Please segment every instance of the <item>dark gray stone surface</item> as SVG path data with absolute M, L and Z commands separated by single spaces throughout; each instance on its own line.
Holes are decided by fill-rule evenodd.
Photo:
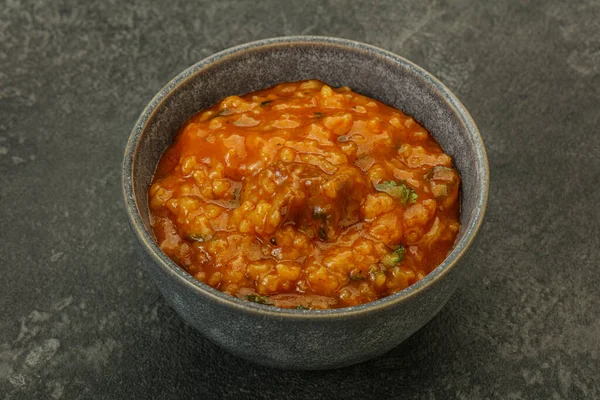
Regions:
M 327 399 L 332 398 L 474 399 L 485 398 L 600 398 L 600 220 L 598 210 L 600 184 L 600 3 L 590 0 L 579 2 L 549 1 L 517 2 L 441 1 L 433 3 L 419 1 L 375 3 L 348 1 L 274 2 L 186 2 L 56 2 L 7 0 L 0 7 L 0 399 L 159 398 Z M 159 88 L 182 69 L 208 55 L 232 45 L 261 38 L 294 34 L 332 35 L 364 41 L 403 55 L 438 76 L 461 98 L 477 122 L 487 145 L 492 180 L 487 219 L 471 257 L 473 264 L 462 285 L 438 317 L 389 354 L 356 367 L 326 372 L 288 372 L 256 366 L 227 354 L 187 327 L 159 296 L 139 260 L 123 208 L 120 190 L 120 165 L 127 136 L 141 110 Z

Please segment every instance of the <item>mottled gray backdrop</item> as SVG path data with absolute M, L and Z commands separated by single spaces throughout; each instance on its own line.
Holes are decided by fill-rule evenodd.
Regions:
M 318 1 L 135 1 L 81 2 L 4 0 L 0 8 L 0 399 L 130 399 L 134 398 L 321 399 L 339 398 L 462 399 L 499 398 L 503 399 L 600 398 L 600 129 L 600 3 L 596 1 L 404 1 L 400 2 Z M 471 256 L 473 264 L 462 287 L 434 320 L 398 348 L 383 357 L 358 366 L 330 372 L 287 372 L 263 368 L 230 356 L 192 331 L 162 300 L 139 261 L 125 215 L 120 192 L 120 163 L 128 133 L 145 104 L 164 83 L 192 63 L 229 46 L 262 38 L 295 34 L 331 35 L 359 40 L 402 54 L 442 79 L 464 102 L 481 129 L 489 154 L 492 180 L 488 216 Z

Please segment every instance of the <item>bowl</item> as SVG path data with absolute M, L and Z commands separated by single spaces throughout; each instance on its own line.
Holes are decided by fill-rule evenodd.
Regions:
M 358 363 L 389 351 L 431 320 L 445 304 L 457 286 L 457 273 L 467 265 L 458 263 L 467 251 L 482 223 L 488 197 L 489 173 L 485 148 L 475 123 L 459 100 L 438 80 L 421 68 L 401 57 L 370 45 L 337 38 L 299 36 L 268 39 L 237 46 L 204 59 L 181 73 L 160 90 L 143 111 L 135 125 L 126 146 L 122 171 L 124 198 L 130 223 L 140 243 L 145 263 L 156 285 L 170 304 L 182 318 L 216 344 L 236 355 L 267 366 L 289 369 L 329 369 Z M 397 293 L 373 302 L 353 307 L 327 310 L 282 309 L 242 300 L 223 293 L 193 278 L 164 254 L 155 242 L 149 220 L 147 193 L 158 161 L 180 127 L 192 115 L 227 96 L 243 94 L 282 83 L 316 78 L 333 86 L 348 86 L 355 91 L 393 106 L 412 116 L 430 132 L 452 158 L 462 177 L 461 208 L 461 227 L 455 246 L 446 259 L 422 280 Z

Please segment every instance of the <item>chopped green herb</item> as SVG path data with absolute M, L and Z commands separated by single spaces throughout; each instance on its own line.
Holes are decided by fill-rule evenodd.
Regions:
M 308 310 L 308 308 L 302 305 L 297 305 L 295 308 L 299 310 Z
M 397 265 L 404 257 L 405 250 L 403 246 L 401 244 L 395 251 L 391 253 L 384 256 L 381 260 L 382 263 L 387 267 L 393 267 Z
M 316 118 L 321 118 L 325 116 L 325 114 L 321 112 L 314 112 L 315 119 Z
M 409 196 L 408 202 L 411 203 L 409 204 L 415 203 L 418 198 L 418 196 L 414 190 L 410 189 L 412 190 Z
M 404 182 L 398 183 L 394 181 L 388 181 L 375 185 L 375 189 L 381 192 L 384 192 L 393 197 L 397 199 L 403 204 L 409 203 L 410 204 L 415 203 L 418 198 L 418 196 L 413 189 Z
M 260 103 L 261 106 L 265 106 L 271 103 L 272 103 L 273 100 L 266 100 L 268 101 L 264 101 Z
M 264 296 L 256 295 L 252 294 L 254 295 L 247 295 L 246 297 L 249 301 L 261 304 L 268 305 L 272 305 L 272 303 L 270 301 L 268 296 Z

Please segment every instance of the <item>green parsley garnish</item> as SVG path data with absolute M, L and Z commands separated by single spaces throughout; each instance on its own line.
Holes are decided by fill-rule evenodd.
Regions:
M 308 308 L 302 305 L 297 305 L 295 308 L 299 310 L 308 310 Z
M 404 182 L 398 183 L 394 181 L 388 181 L 375 185 L 375 189 L 381 192 L 384 192 L 393 197 L 397 199 L 403 204 L 409 203 L 410 204 L 415 203 L 418 198 L 418 196 L 414 190 Z
M 247 295 L 246 297 L 249 301 L 261 304 L 268 305 L 273 305 L 270 301 L 268 296 L 263 296 L 252 294 L 254 295 Z
M 381 260 L 382 263 L 387 267 L 393 267 L 397 265 L 404 257 L 405 251 L 404 247 L 401 244 L 395 251 L 391 253 L 384 256 Z

